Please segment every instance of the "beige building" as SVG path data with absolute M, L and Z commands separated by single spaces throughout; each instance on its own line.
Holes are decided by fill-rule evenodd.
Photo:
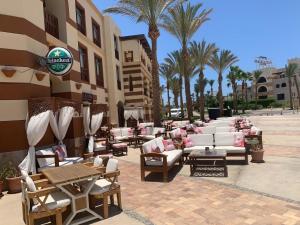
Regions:
M 8 1 L 2 1 L 0 9 L 0 151 L 0 157 L 8 157 L 17 155 L 22 158 L 28 147 L 25 129 L 26 116 L 36 109 L 36 103 L 54 102 L 53 105 L 73 104 L 78 106 L 76 115 L 72 120 L 65 141 L 70 150 L 70 156 L 82 151 L 84 147 L 84 137 L 81 108 L 83 103 L 95 105 L 97 109 L 105 112 L 104 123 L 122 125 L 124 105 L 136 105 L 144 107 L 148 119 L 150 119 L 150 109 L 147 105 L 151 105 L 151 92 L 150 59 L 149 55 L 150 47 L 144 43 L 146 39 L 142 40 L 135 39 L 136 46 L 123 38 L 120 41 L 121 31 L 109 16 L 103 16 L 94 5 L 91 0 L 12 0 Z M 64 47 L 72 53 L 74 62 L 71 70 L 67 75 L 60 77 L 49 73 L 41 63 L 48 51 L 55 47 Z M 51 145 L 56 141 L 50 127 L 38 146 Z M 140 60 L 136 59 L 129 63 L 124 61 L 124 50 L 129 51 L 131 47 L 137 57 L 143 56 Z M 129 74 L 133 77 L 141 76 L 140 81 L 136 80 L 136 90 L 128 95 L 128 84 Z M 134 71 L 128 72 L 130 63 L 135 66 Z M 140 89 L 147 90 L 148 96 L 141 94 Z M 46 101 L 40 101 L 42 97 Z M 123 73 L 123 69 L 127 71 Z

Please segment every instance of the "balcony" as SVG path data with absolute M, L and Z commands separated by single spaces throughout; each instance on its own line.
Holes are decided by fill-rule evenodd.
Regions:
M 81 80 L 84 81 L 89 82 L 89 72 L 87 68 L 81 68 Z
M 45 28 L 46 32 L 50 34 L 58 39 L 59 39 L 59 28 L 58 21 L 57 17 L 45 10 L 44 9 L 44 14 Z

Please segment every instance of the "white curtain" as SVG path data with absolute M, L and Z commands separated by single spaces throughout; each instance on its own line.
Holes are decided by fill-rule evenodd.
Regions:
M 134 119 L 138 121 L 140 116 L 139 110 L 137 109 L 126 109 L 124 112 L 125 125 L 127 128 L 127 120 L 131 117 L 135 118 Z
M 83 121 L 85 136 L 88 136 L 90 132 L 90 127 L 89 129 L 90 123 L 90 108 L 88 105 L 87 107 L 83 107 Z
M 19 166 L 20 170 L 24 170 L 28 173 L 33 172 L 31 173 L 36 173 L 35 151 L 35 147 L 43 137 L 46 132 L 49 123 L 51 111 L 47 111 L 31 117 L 27 125 L 27 122 L 25 125 L 29 147 L 28 153 L 24 160 L 23 160 Z
M 53 131 L 53 132 L 58 140 L 60 145 L 63 144 L 63 140 L 65 137 L 70 124 L 74 114 L 75 110 L 73 107 L 67 106 L 62 108 L 61 108 L 59 112 L 59 116 L 57 119 L 57 114 L 55 117 L 53 113 L 50 114 L 50 124 Z
M 94 148 L 94 136 L 100 127 L 103 119 L 103 112 L 93 115 L 92 116 L 91 121 L 91 125 L 89 131 L 89 132 L 90 138 L 89 136 L 88 150 L 89 152 L 93 152 Z

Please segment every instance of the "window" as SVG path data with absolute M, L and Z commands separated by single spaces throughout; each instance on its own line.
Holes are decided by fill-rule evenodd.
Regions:
M 260 77 L 257 82 L 258 83 L 266 83 L 267 81 L 265 77 Z
M 116 70 L 117 80 L 117 86 L 119 90 L 123 89 L 121 88 L 121 84 L 120 71 L 119 66 L 116 66 Z
M 124 52 L 125 62 L 133 62 L 133 51 L 126 51 Z
M 260 93 L 265 92 L 267 92 L 267 88 L 264 86 L 262 86 L 258 88 L 258 92 Z
M 287 86 L 286 83 L 282 83 L 281 87 L 286 87 Z
M 88 61 L 88 56 L 86 47 L 85 47 L 80 44 L 79 45 L 79 51 L 80 65 L 81 75 L 81 79 L 82 81 L 86 81 L 89 82 L 89 78 Z
M 133 91 L 133 83 L 132 76 L 129 76 L 129 90 L 132 91 Z
M 115 58 L 119 60 L 119 54 L 118 45 L 118 41 L 116 35 L 114 35 L 114 40 L 115 54 Z
M 93 41 L 97 46 L 101 47 L 101 34 L 100 27 L 92 18 L 92 27 Z
M 102 58 L 101 58 L 96 55 L 95 56 L 95 70 L 96 80 L 96 84 L 101 87 L 104 87 L 103 69 L 103 65 Z
M 283 94 L 277 94 L 277 100 L 285 100 L 285 95 Z
M 76 4 L 76 18 L 77 28 L 79 31 L 85 35 L 86 35 L 85 17 L 85 13 L 83 7 L 81 6 L 77 3 Z
M 280 85 L 278 84 L 276 84 L 276 88 L 280 88 Z

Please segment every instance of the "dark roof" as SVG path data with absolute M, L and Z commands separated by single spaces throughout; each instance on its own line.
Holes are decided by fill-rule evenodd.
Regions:
M 151 48 L 147 40 L 145 35 L 144 34 L 140 34 L 138 35 L 134 35 L 124 36 L 120 37 L 121 42 L 122 41 L 131 40 L 139 40 L 146 52 L 150 59 L 151 57 Z

